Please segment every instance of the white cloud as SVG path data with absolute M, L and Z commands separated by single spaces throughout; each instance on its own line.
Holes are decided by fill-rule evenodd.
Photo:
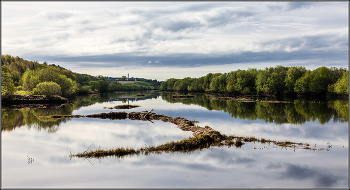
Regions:
M 275 2 L 145 2 L 71 2 L 67 3 L 57 2 L 5 2 L 1 4 L 3 9 L 2 20 L 2 53 L 17 56 L 28 55 L 42 57 L 49 55 L 60 57 L 110 55 L 124 53 L 129 54 L 131 59 L 140 56 L 171 56 L 181 54 L 193 54 L 211 57 L 241 53 L 268 52 L 273 53 L 277 51 L 296 52 L 306 49 L 311 52 L 316 51 L 329 51 L 346 50 L 348 44 L 340 42 L 348 38 L 348 14 L 347 3 L 338 2 L 334 3 L 328 2 L 297 3 Z M 149 64 L 157 62 L 146 60 L 140 60 L 140 64 L 148 62 Z M 313 40 L 310 36 L 318 36 L 317 41 Z M 164 61 L 154 59 L 164 64 Z

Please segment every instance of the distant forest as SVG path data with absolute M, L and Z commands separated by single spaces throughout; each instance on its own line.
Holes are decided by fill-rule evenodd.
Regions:
M 279 66 L 262 69 L 249 68 L 248 70 L 238 70 L 227 73 L 210 73 L 199 78 L 192 78 L 188 77 L 181 79 L 170 78 L 162 83 L 156 80 L 144 81 L 138 81 L 132 84 L 122 84 L 115 81 L 108 81 L 108 76 L 93 76 L 86 74 L 76 73 L 54 64 L 49 65 L 45 61 L 42 65 L 36 61 L 29 61 L 19 57 L 14 57 L 10 55 L 1 55 L 1 92 L 3 97 L 17 93 L 47 95 L 53 95 L 72 96 L 78 94 L 97 92 L 119 91 L 128 90 L 142 90 L 159 89 L 165 91 L 198 92 L 212 92 L 238 94 L 271 94 L 275 95 L 288 94 L 332 94 L 347 95 L 349 86 L 348 70 L 344 68 L 338 68 L 334 67 L 328 68 L 323 66 L 313 70 L 308 70 L 301 66 L 293 66 L 289 67 Z
M 36 61 L 29 61 L 19 57 L 18 56 L 14 57 L 10 55 L 1 55 L 1 94 L 5 97 L 17 93 L 41 95 L 61 95 L 66 97 L 84 93 L 99 92 L 134 90 L 143 90 L 158 89 L 160 84 L 157 80 L 143 81 L 139 81 L 132 84 L 121 84 L 116 81 L 108 81 L 106 77 L 101 75 L 97 76 L 93 76 L 85 74 L 76 73 L 54 64 L 49 65 L 47 62 L 41 64 Z
M 227 73 L 210 73 L 199 78 L 192 78 L 188 77 L 181 79 L 170 78 L 163 82 L 160 87 L 160 90 L 191 92 L 214 92 L 240 94 L 271 94 L 275 95 L 288 94 L 332 94 L 339 94 L 343 95 L 348 94 L 348 70 L 343 68 L 338 68 L 334 67 L 330 68 L 324 67 L 320 67 L 314 70 L 308 70 L 301 66 L 293 66 L 289 67 L 279 66 L 262 69 L 249 68 L 248 70 L 238 70 Z

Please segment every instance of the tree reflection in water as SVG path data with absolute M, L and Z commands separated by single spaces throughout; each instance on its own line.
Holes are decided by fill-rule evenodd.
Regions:
M 268 123 L 285 124 L 283 123 L 299 124 L 303 124 L 308 121 L 317 121 L 322 124 L 324 124 L 332 120 L 335 122 L 348 122 L 348 101 L 341 100 L 327 101 L 316 101 L 294 100 L 288 103 L 273 103 L 258 101 L 253 102 L 235 101 L 223 101 L 210 99 L 211 95 L 203 94 L 197 94 L 193 97 L 185 99 L 172 98 L 170 94 L 148 91 L 145 95 L 142 99 L 157 98 L 160 94 L 162 99 L 170 103 L 182 103 L 187 105 L 194 104 L 204 107 L 209 110 L 216 110 L 223 111 L 236 118 L 251 120 L 262 120 Z M 73 111 L 83 107 L 89 106 L 98 103 L 107 102 L 112 99 L 127 97 L 136 97 L 141 92 L 129 92 L 125 93 L 110 93 L 93 95 L 79 96 L 72 99 L 68 104 L 58 107 L 11 109 L 13 108 L 2 108 L 1 131 L 10 131 L 14 129 L 25 125 L 30 128 L 33 127 L 39 130 L 43 129 L 49 132 L 56 132 L 60 124 L 72 120 L 69 118 L 63 118 L 59 119 L 40 117 L 38 116 L 61 115 L 71 115 Z

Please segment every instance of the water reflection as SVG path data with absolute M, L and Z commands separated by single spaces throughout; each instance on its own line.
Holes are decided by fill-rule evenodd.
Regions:
M 218 110 L 226 112 L 232 117 L 237 118 L 251 120 L 263 120 L 267 123 L 271 123 L 282 124 L 286 123 L 297 124 L 303 124 L 307 121 L 317 121 L 322 124 L 324 124 L 332 120 L 335 122 L 348 122 L 348 101 L 337 100 L 333 101 L 313 101 L 295 100 L 289 103 L 273 103 L 258 101 L 254 102 L 234 101 L 222 101 L 209 99 L 210 95 L 203 94 L 199 94 L 192 98 L 182 99 L 171 98 L 171 96 L 165 93 L 161 93 L 162 98 L 168 102 L 172 103 L 176 103 L 180 102 L 187 105 L 194 104 L 207 108 L 209 110 Z
M 28 108 L 17 109 L 7 108 L 2 108 L 1 123 L 1 131 L 11 131 L 17 128 L 25 125 L 29 128 L 34 128 L 38 130 L 44 129 L 51 133 L 56 132 L 58 129 L 60 124 L 72 120 L 66 118 L 62 119 L 58 119 L 41 117 L 39 116 L 60 115 L 70 115 L 74 112 L 72 111 L 98 103 L 108 102 L 115 99 L 121 99 L 124 103 L 128 101 L 125 97 L 131 98 L 134 97 L 138 97 L 137 95 L 141 93 L 145 95 L 140 98 L 135 98 L 135 100 L 144 100 L 149 99 L 156 98 L 160 95 L 156 92 L 152 91 L 148 91 L 144 92 L 136 92 L 114 93 L 107 93 L 90 95 L 80 96 L 75 97 L 71 99 L 69 103 L 62 106 L 52 107 Z
M 102 108 L 109 105 L 116 101 L 108 102 L 119 97 L 136 96 L 140 92 L 132 92 L 128 94 L 116 93 L 81 96 L 77 97 L 68 104 L 58 108 L 14 109 L 2 109 L 2 187 L 26 188 L 30 187 L 53 188 L 125 188 L 175 188 L 257 188 L 261 187 L 266 188 L 313 188 L 324 187 L 341 188 L 348 187 L 348 126 L 344 121 L 348 121 L 348 101 L 318 102 L 296 102 L 284 104 L 276 104 L 260 102 L 216 101 L 205 97 L 197 96 L 191 99 L 167 99 L 166 95 L 156 100 L 157 94 L 150 95 L 149 99 L 137 102 L 142 106 L 129 111 L 140 111 L 156 109 L 155 113 L 198 120 L 201 127 L 207 125 L 224 134 L 261 137 L 279 140 L 289 140 L 316 144 L 325 147 L 329 141 L 334 147 L 329 151 L 298 150 L 293 151 L 271 145 L 259 143 L 247 143 L 240 148 L 233 147 L 213 147 L 188 153 L 163 153 L 159 155 L 141 155 L 118 159 L 111 157 L 87 160 L 77 158 L 70 160 L 68 156 L 70 152 L 75 153 L 85 151 L 90 145 L 92 149 L 105 149 L 121 147 L 139 148 L 148 145 L 159 145 L 166 142 L 180 140 L 192 136 L 192 132 L 184 132 L 171 123 L 159 121 L 152 122 L 128 120 L 107 120 L 87 118 L 44 120 L 38 116 L 51 115 L 90 114 L 111 111 Z M 36 160 L 28 165 L 28 157 Z M 38 130 L 27 130 L 26 126 L 35 128 Z M 336 122 L 344 122 L 334 125 L 332 119 Z
M 271 103 L 258 101 L 254 102 L 230 101 L 222 101 L 209 99 L 210 95 L 202 94 L 197 94 L 195 97 L 186 99 L 174 99 L 168 94 L 151 91 L 145 92 L 108 93 L 82 96 L 77 96 L 67 104 L 59 107 L 47 108 L 31 108 L 16 109 L 6 108 L 2 109 L 1 131 L 10 131 L 17 127 L 26 125 L 30 128 L 33 127 L 39 130 L 44 129 L 50 132 L 54 132 L 58 130 L 60 123 L 64 123 L 72 119 L 53 119 L 43 118 L 39 116 L 58 115 L 70 115 L 74 112 L 72 111 L 98 103 L 121 101 L 125 103 L 129 101 L 144 101 L 148 99 L 157 99 L 160 94 L 164 101 L 172 103 L 180 103 L 188 105 L 193 104 L 201 106 L 209 110 L 217 110 L 227 112 L 231 117 L 249 120 L 262 120 L 267 123 L 284 124 L 288 123 L 295 124 L 304 124 L 308 121 L 317 121 L 322 124 L 327 123 L 332 120 L 335 122 L 348 122 L 348 101 L 337 100 L 333 101 L 311 101 L 295 100 L 290 103 Z M 171 108 L 169 105 L 163 105 Z

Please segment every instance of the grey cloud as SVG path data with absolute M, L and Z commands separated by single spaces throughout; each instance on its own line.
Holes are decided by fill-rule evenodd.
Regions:
M 315 2 L 288 2 L 286 9 L 290 11 L 291 10 L 306 8 L 310 8 L 311 6 L 315 4 Z
M 244 157 L 240 157 L 236 159 L 235 162 L 237 163 L 241 163 L 239 164 L 244 163 L 242 164 L 247 163 L 251 163 L 257 161 L 251 158 Z
M 224 170 L 218 167 L 212 166 L 208 164 L 189 163 L 185 163 L 180 160 L 176 161 L 170 161 L 162 159 L 159 157 L 148 157 L 141 162 L 133 162 L 133 165 L 140 166 L 148 165 L 165 166 L 169 167 L 184 168 L 199 171 L 224 171 Z
M 89 32 L 93 32 L 97 30 L 107 28 L 107 26 L 103 26 L 91 25 L 82 25 L 84 26 L 80 26 L 78 29 L 79 32 L 82 33 Z
M 140 16 L 145 20 L 147 21 L 152 20 L 156 18 L 162 17 L 176 13 L 180 12 L 181 11 L 171 8 L 154 8 L 148 9 L 130 8 L 132 9 L 128 9 L 129 13 L 134 14 Z
M 339 177 L 332 175 L 321 174 L 316 177 L 316 184 L 317 182 L 318 186 L 323 187 L 330 187 L 334 186 L 334 184 L 338 182 L 339 178 Z
M 278 169 L 282 168 L 282 165 L 279 163 L 271 162 L 273 163 L 269 163 L 266 167 L 266 169 Z
M 346 36 L 341 36 L 328 34 L 324 34 L 322 35 L 307 36 L 299 37 L 295 37 L 287 38 L 272 40 L 265 42 L 261 43 L 262 48 L 263 47 L 279 47 L 279 51 L 283 51 L 287 46 L 291 48 L 301 48 L 307 50 L 317 49 L 322 48 L 333 48 L 334 46 L 338 46 L 338 48 L 342 48 L 347 49 L 348 45 L 348 37 Z
M 50 20 L 66 20 L 66 19 L 71 17 L 75 15 L 76 14 L 66 11 L 46 11 L 44 12 L 38 13 L 41 14 L 45 17 Z
M 110 42 L 111 44 L 120 43 L 135 43 L 139 45 L 140 45 L 148 44 L 146 43 L 150 41 L 148 40 L 161 41 L 177 41 L 187 39 L 195 39 L 199 37 L 187 37 L 180 34 L 175 34 L 170 36 L 168 35 L 158 35 L 153 33 L 152 30 L 150 30 L 144 33 L 139 36 L 130 38 L 128 37 L 124 37 L 116 39 Z M 181 30 L 183 30 L 182 28 Z
M 78 23 L 84 25 L 91 23 L 91 21 L 89 20 L 83 20 Z
M 215 2 L 195 2 L 197 3 L 189 4 L 188 4 L 181 6 L 179 10 L 186 11 L 191 11 L 189 12 L 196 11 L 207 11 L 217 7 L 232 6 L 232 3 L 220 2 L 219 3 Z
M 284 7 L 280 5 L 267 5 L 267 8 L 271 11 L 282 11 Z
M 149 66 L 166 66 L 189 67 L 193 67 L 211 65 L 218 65 L 240 63 L 265 62 L 278 62 L 298 60 L 322 60 L 325 64 L 328 61 L 335 61 L 335 60 L 347 62 L 348 58 L 348 51 L 340 49 L 341 50 L 334 49 L 322 51 L 313 51 L 308 49 L 298 50 L 299 51 L 290 52 L 280 51 L 270 52 L 266 51 L 262 52 L 246 52 L 221 55 L 212 55 L 184 53 L 159 56 L 148 56 L 142 55 L 142 52 L 108 54 L 85 56 L 44 56 L 37 54 L 36 55 L 32 54 L 18 55 L 25 58 L 35 60 L 43 60 L 55 62 L 67 62 L 71 63 L 78 62 L 80 66 L 84 67 L 84 62 L 90 66 L 94 66 L 94 62 L 103 63 L 105 67 L 115 67 L 122 66 L 126 63 L 130 66 L 146 66 L 146 64 L 149 60 L 156 60 L 161 62 L 161 64 L 147 64 Z M 96 65 L 96 67 L 101 67 L 101 65 Z
M 231 23 L 236 22 L 244 18 L 246 18 L 254 15 L 255 13 L 251 11 L 247 11 L 235 10 L 231 8 L 227 8 L 223 9 L 219 9 L 216 11 L 217 13 L 213 15 L 207 15 L 206 17 L 206 21 L 207 21 L 209 26 L 215 26 L 213 27 L 225 25 Z
M 280 178 L 290 178 L 301 181 L 308 179 L 314 179 L 315 187 L 330 187 L 337 183 L 340 178 L 339 176 L 336 176 L 332 174 L 315 169 L 310 168 L 307 166 L 299 166 L 292 164 L 287 164 L 286 170 L 281 173 Z
M 314 177 L 318 172 L 315 170 L 308 168 L 310 167 L 304 166 L 299 166 L 291 164 L 287 164 L 286 170 L 283 172 L 282 173 L 281 177 L 284 178 L 290 178 L 298 180 L 303 180 L 305 179 Z
M 30 41 L 30 43 L 34 44 L 38 47 L 46 47 L 53 46 L 62 41 L 68 39 L 69 36 L 71 36 L 69 33 L 65 32 L 54 32 L 54 33 L 38 35 L 33 37 L 29 39 Z
M 42 60 L 58 62 L 67 62 L 71 63 L 78 62 L 82 67 L 85 64 L 90 64 L 87 66 L 93 66 L 93 62 L 102 63 L 104 65 L 95 65 L 98 67 L 116 67 L 125 65 L 126 63 L 130 66 L 138 66 L 142 65 L 153 66 L 168 66 L 189 67 L 193 67 L 211 65 L 218 65 L 240 63 L 265 62 L 278 62 L 300 60 L 321 60 L 325 63 L 332 61 L 343 62 L 348 62 L 348 37 L 328 34 L 323 35 L 318 35 L 288 38 L 272 40 L 260 43 L 262 47 L 274 46 L 279 47 L 278 50 L 254 52 L 247 51 L 239 53 L 223 54 L 207 54 L 185 53 L 171 54 L 159 56 L 144 55 L 141 48 L 137 51 L 130 53 L 124 53 L 106 54 L 86 56 L 45 56 L 37 54 L 18 55 L 25 58 L 35 60 Z M 150 31 L 148 31 L 137 37 L 131 38 L 122 38 L 114 40 L 110 43 L 133 42 L 142 45 L 146 44 L 149 39 L 158 40 L 179 40 L 184 37 L 180 35 L 171 37 L 155 35 Z M 288 46 L 291 48 L 297 48 L 293 51 L 289 52 L 284 50 Z M 149 64 L 146 63 L 150 60 L 159 61 L 160 63 L 151 62 L 153 63 Z M 174 29 L 184 28 L 186 25 Z
M 159 27 L 169 31 L 176 32 L 183 30 L 189 29 L 193 29 L 202 27 L 202 24 L 198 21 L 191 21 L 181 20 L 178 20 L 174 21 L 165 21 L 161 24 L 162 23 L 157 23 L 153 26 L 158 27 Z

